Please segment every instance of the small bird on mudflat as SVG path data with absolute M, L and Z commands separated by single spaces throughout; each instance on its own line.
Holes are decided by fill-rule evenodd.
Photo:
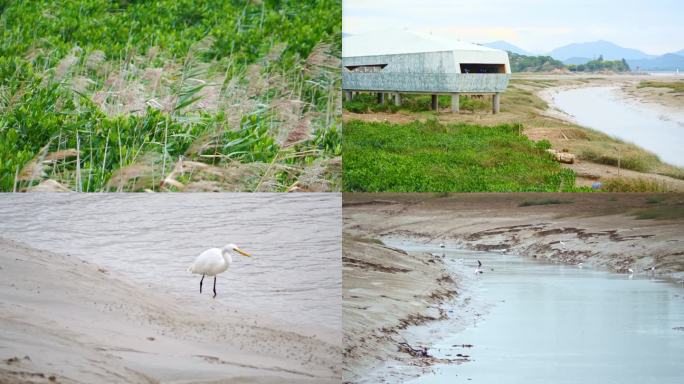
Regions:
M 478 267 L 476 268 L 474 273 L 477 274 L 481 274 L 484 272 L 481 270 L 482 264 L 480 260 L 476 260 L 478 261 Z

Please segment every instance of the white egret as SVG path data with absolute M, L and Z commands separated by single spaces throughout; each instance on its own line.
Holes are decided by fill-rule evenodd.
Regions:
M 635 273 L 634 272 L 632 268 L 628 268 L 628 272 L 631 274 Z
M 241 249 L 236 244 L 229 244 L 221 248 L 213 248 L 203 251 L 187 269 L 191 273 L 203 275 L 200 281 L 200 294 L 202 291 L 202 286 L 205 275 L 214 277 L 213 293 L 214 293 L 213 297 L 216 297 L 216 275 L 224 272 L 228 269 L 232 262 L 231 252 L 244 256 L 251 256 L 250 254 Z
M 581 262 L 577 264 L 578 268 L 582 269 L 583 267 L 583 263 Z

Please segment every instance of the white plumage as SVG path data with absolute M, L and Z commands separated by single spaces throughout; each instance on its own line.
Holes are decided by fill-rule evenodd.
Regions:
M 229 268 L 232 263 L 232 259 L 231 252 L 244 256 L 251 256 L 250 254 L 242 250 L 236 244 L 229 244 L 221 249 L 219 248 L 213 248 L 203 251 L 187 269 L 191 273 L 203 275 L 200 283 L 200 294 L 202 291 L 203 280 L 205 276 L 214 276 L 214 298 L 216 295 L 216 275 L 224 272 Z

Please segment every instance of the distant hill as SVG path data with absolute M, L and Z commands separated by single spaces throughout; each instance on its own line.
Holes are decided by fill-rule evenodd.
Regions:
M 481 45 L 492 48 L 497 49 L 503 50 L 514 53 L 519 55 L 530 56 L 534 56 L 534 54 L 519 47 L 505 41 L 500 40 L 495 42 L 485 43 L 481 44 Z
M 564 67 L 563 63 L 548 56 L 532 56 L 520 55 L 516 53 L 509 52 L 510 63 L 512 72 L 549 72 L 558 69 L 563 69 Z
M 595 59 L 602 55 L 605 60 L 619 60 L 623 59 L 630 60 L 638 60 L 647 59 L 655 57 L 636 49 L 625 48 L 607 41 L 595 41 L 597 42 L 574 43 L 557 48 L 550 52 L 550 55 L 556 59 L 564 61 L 571 58 L 588 58 Z
M 652 59 L 632 60 L 627 60 L 628 63 L 633 71 L 639 70 L 640 71 L 673 71 L 677 69 L 684 72 L 684 54 L 681 55 L 670 53 Z

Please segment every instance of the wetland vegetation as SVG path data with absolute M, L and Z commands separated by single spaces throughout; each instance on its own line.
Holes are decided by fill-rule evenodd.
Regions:
M 311 1 L 184 1 L 84 0 L 66 2 L 46 1 L 0 1 L 0 191 L 47 190 L 104 191 L 329 191 L 341 189 L 341 113 L 339 61 L 341 46 L 341 2 L 334 0 Z
M 522 128 L 517 125 L 502 125 L 491 127 L 463 124 L 442 124 L 435 120 L 417 121 L 406 124 L 396 124 L 353 120 L 346 123 L 343 150 L 345 154 L 344 171 L 344 190 L 355 192 L 473 192 L 496 191 L 501 192 L 524 191 L 575 191 L 575 175 L 573 171 L 561 167 L 546 150 L 551 146 L 547 141 L 534 142 L 520 133 Z

